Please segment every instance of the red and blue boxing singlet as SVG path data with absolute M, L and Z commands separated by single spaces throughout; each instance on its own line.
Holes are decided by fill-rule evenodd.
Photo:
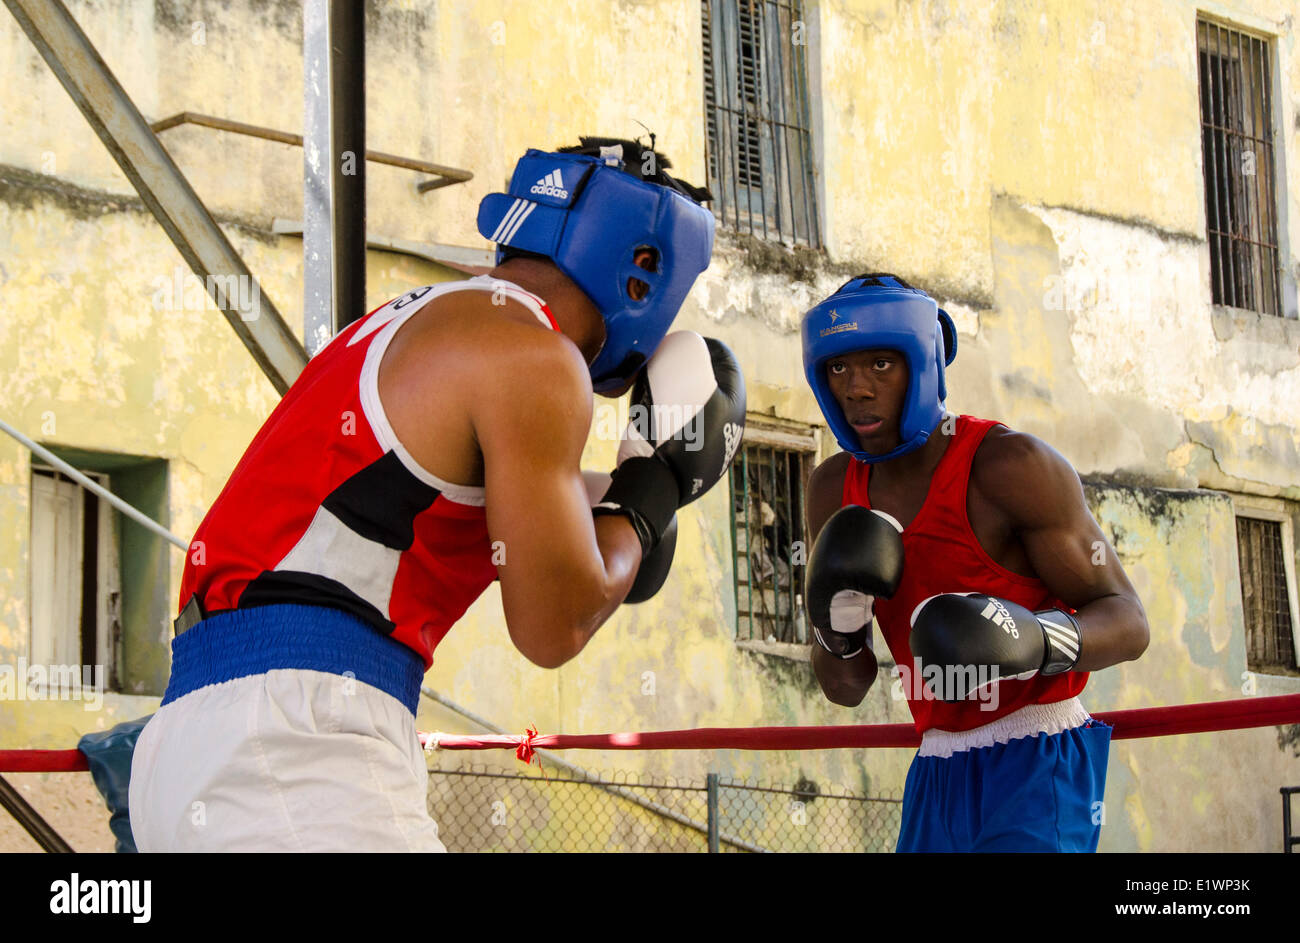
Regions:
M 389 302 L 343 330 L 311 361 L 255 437 L 194 536 L 181 584 L 181 606 L 196 593 L 207 615 L 278 604 L 300 604 L 346 611 L 417 653 L 428 670 L 436 646 L 468 607 L 496 579 L 484 505 L 484 488 L 445 482 L 418 465 L 395 435 L 378 396 L 378 371 L 389 342 L 404 323 L 433 299 L 454 291 L 499 291 L 532 311 L 545 326 L 559 330 L 542 300 L 510 283 L 483 277 L 421 288 Z
M 876 598 L 874 612 L 895 663 L 913 672 L 915 664 L 909 645 L 910 617 L 919 603 L 936 594 L 966 592 L 987 594 L 1015 602 L 1033 611 L 1058 607 L 1072 611 L 1052 595 L 1040 579 L 1015 574 L 995 562 L 980 545 L 969 523 L 966 500 L 974 455 L 988 430 L 999 423 L 963 415 L 956 418 L 956 429 L 934 473 L 923 506 L 901 535 L 905 554 L 902 581 L 891 599 Z M 918 733 L 934 728 L 950 731 L 965 731 L 987 724 L 1031 704 L 1049 704 L 1077 696 L 1086 685 L 1088 673 L 1068 672 L 1052 676 L 1037 675 L 1025 681 L 1007 680 L 999 682 L 998 705 L 993 711 L 976 701 L 949 703 L 925 698 L 919 678 L 903 685 Z M 871 464 L 851 459 L 845 477 L 841 504 L 871 507 L 868 495 Z

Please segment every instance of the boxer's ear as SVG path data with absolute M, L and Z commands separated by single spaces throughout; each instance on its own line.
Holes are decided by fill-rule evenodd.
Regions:
M 945 366 L 951 365 L 955 358 L 958 340 L 955 324 L 949 314 L 940 308 L 938 314 L 943 338 Z

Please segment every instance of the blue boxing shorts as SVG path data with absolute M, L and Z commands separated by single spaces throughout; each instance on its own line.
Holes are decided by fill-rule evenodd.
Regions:
M 962 732 L 927 730 L 906 779 L 897 852 L 1094 852 L 1099 841 L 1111 727 L 1090 717 L 1077 698 L 1051 704 L 1030 705 L 982 727 Z

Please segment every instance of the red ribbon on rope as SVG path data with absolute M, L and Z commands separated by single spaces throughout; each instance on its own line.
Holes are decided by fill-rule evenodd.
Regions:
M 535 754 L 533 743 L 538 736 L 538 732 L 535 726 L 530 725 L 526 730 L 525 736 L 518 738 L 518 744 L 516 748 L 515 754 L 517 758 L 527 764 L 531 764 Z

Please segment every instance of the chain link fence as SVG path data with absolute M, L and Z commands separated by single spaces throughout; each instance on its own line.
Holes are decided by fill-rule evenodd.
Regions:
M 793 787 L 744 782 L 711 775 L 703 782 L 678 782 L 629 773 L 597 774 L 534 766 L 525 773 L 469 765 L 429 770 L 429 810 L 449 851 L 467 852 L 892 852 L 900 824 L 901 798 L 896 795 L 862 796 L 804 781 Z

